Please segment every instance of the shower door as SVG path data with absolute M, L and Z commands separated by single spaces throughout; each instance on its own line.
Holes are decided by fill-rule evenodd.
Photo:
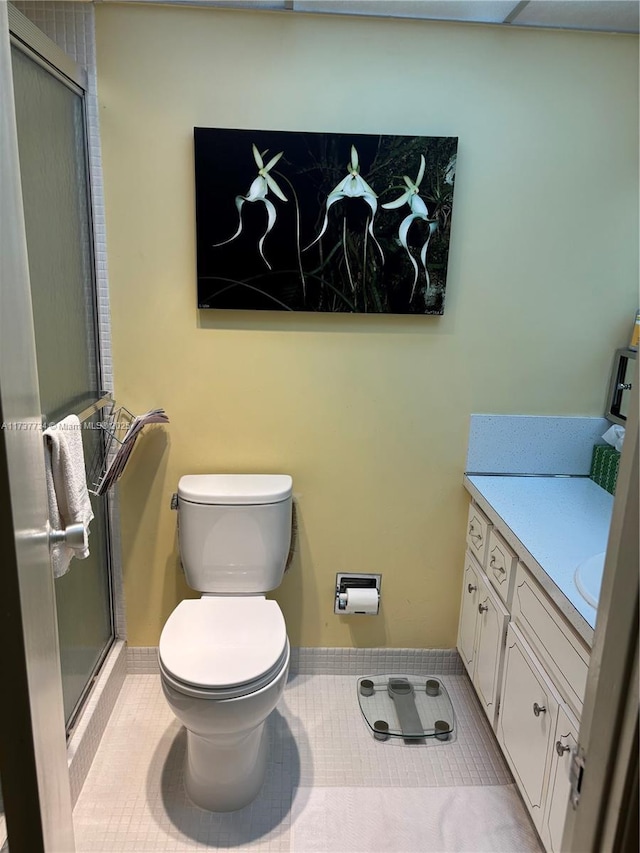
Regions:
M 64 75 L 56 72 L 23 45 L 13 44 L 12 63 L 22 191 L 36 344 L 39 389 L 43 417 L 53 423 L 99 399 L 101 391 L 91 212 L 89 190 L 83 89 Z M 90 556 L 84 560 L 72 559 L 69 572 L 55 581 L 65 719 L 69 728 L 96 671 L 113 638 L 108 545 L 108 521 L 104 497 L 92 498 L 94 515 L 89 536 Z M 82 434 L 88 468 L 103 434 L 85 421 Z
M 54 595 L 48 544 L 46 490 L 33 321 L 20 181 L 8 24 L 8 4 L 0 3 L 0 223 L 0 552 L 1 567 L 0 576 L 0 668 L 3 690 L 0 706 L 0 769 L 11 851 L 34 853 L 73 852 L 74 845 Z

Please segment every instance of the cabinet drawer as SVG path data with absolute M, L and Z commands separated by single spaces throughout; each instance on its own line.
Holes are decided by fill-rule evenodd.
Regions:
M 521 563 L 518 563 L 513 597 L 512 618 L 521 629 L 577 716 L 581 714 L 589 664 L 590 652 L 572 631 L 561 614 Z
M 552 759 L 557 718 L 561 700 L 520 632 L 511 623 L 508 628 L 497 735 L 499 741 L 538 831 L 543 831 L 545 801 Z
M 469 509 L 467 531 L 466 539 L 469 550 L 476 558 L 482 567 L 485 568 L 485 560 L 487 549 L 489 531 L 492 525 L 476 504 L 472 502 Z
M 486 573 L 492 585 L 506 605 L 510 607 L 515 576 L 515 568 L 517 564 L 517 556 L 496 530 L 492 527 L 489 532 L 488 549 Z

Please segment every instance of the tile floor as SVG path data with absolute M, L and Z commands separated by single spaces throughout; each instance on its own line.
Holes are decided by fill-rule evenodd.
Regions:
M 78 853 L 157 853 L 201 850 L 234 850 L 262 853 L 419 853 L 541 852 L 541 847 L 466 675 L 442 676 L 455 708 L 457 732 L 453 741 L 408 746 L 400 741 L 376 742 L 366 727 L 358 707 L 354 675 L 291 675 L 283 698 L 269 721 L 270 763 L 265 786 L 253 804 L 233 814 L 211 814 L 192 805 L 184 793 L 182 773 L 186 735 L 165 704 L 158 675 L 128 675 L 73 813 Z

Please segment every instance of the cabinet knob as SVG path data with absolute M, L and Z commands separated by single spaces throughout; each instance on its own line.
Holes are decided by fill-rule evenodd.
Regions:
M 555 744 L 555 748 L 558 755 L 561 756 L 566 752 L 570 750 L 570 746 L 566 745 L 563 745 L 559 739 Z
M 495 556 L 492 556 L 490 560 L 490 567 L 502 573 L 506 573 L 506 570 L 504 566 L 497 566 L 496 564 L 496 560 Z
M 546 713 L 547 710 L 545 706 L 541 706 L 536 702 L 534 702 L 533 707 L 533 712 L 536 717 L 543 713 Z
M 478 612 L 481 613 L 488 611 L 489 608 L 488 605 L 482 603 L 478 605 Z
M 477 586 L 473 585 L 474 584 L 469 583 L 467 588 L 469 594 L 477 590 Z

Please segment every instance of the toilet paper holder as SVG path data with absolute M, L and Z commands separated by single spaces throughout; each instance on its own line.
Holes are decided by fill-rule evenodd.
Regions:
M 336 578 L 336 582 L 334 606 L 334 613 L 338 615 L 346 615 L 345 604 L 345 598 L 348 589 L 376 589 L 378 598 L 378 605 L 374 612 L 362 611 L 362 615 L 377 615 L 379 611 L 381 580 L 381 574 L 354 573 L 337 573 Z

